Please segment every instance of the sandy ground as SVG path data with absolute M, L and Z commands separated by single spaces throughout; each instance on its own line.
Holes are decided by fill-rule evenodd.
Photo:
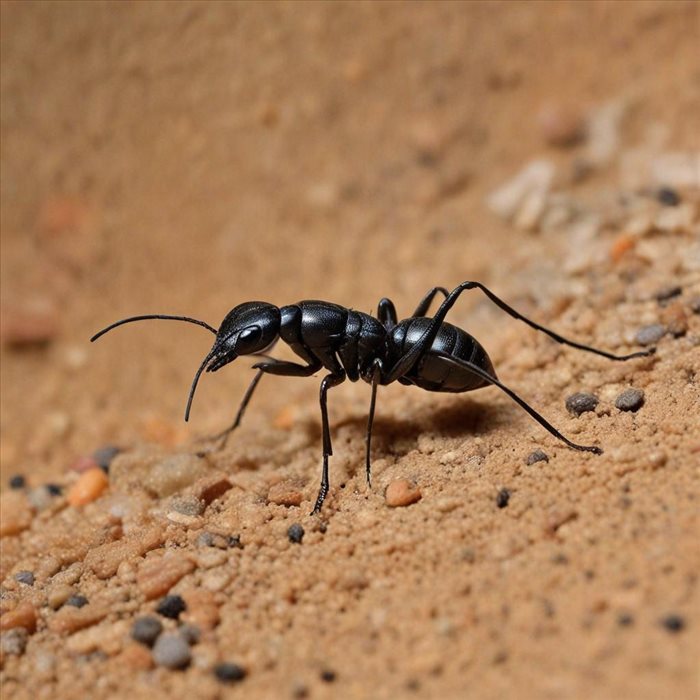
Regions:
M 700 326 L 700 140 L 694 115 L 700 111 L 699 4 L 671 2 L 308 3 L 2 3 L 2 325 L 1 678 L 5 698 L 224 697 L 289 698 L 692 698 L 697 693 L 700 644 L 698 509 Z M 575 340 L 621 354 L 657 345 L 656 355 L 618 363 L 561 346 L 504 315 L 475 290 L 464 295 L 449 317 L 484 343 L 502 379 L 574 441 L 602 446 L 604 455 L 574 452 L 551 436 L 494 387 L 465 395 L 437 395 L 396 384 L 379 390 L 371 491 L 364 482 L 363 445 L 369 388 L 346 383 L 329 394 L 334 445 L 330 495 L 320 516 L 309 516 L 320 478 L 318 379 L 265 378 L 241 428 L 222 452 L 201 439 L 227 426 L 251 376 L 247 359 L 201 382 L 189 425 L 181 422 L 189 383 L 212 341 L 200 328 L 165 321 L 130 325 L 90 346 L 89 336 L 115 319 L 141 313 L 185 314 L 217 326 L 230 307 L 257 298 L 280 305 L 317 297 L 370 313 L 388 295 L 406 317 L 430 286 L 451 286 L 478 279 L 527 315 Z M 132 638 L 134 621 L 148 614 L 161 620 L 186 669 Z M 597 396 L 595 410 L 572 416 L 564 402 L 577 391 Z M 187 607 L 176 620 L 155 612 L 165 594 L 179 595 Z M 120 449 L 104 477 L 91 454 L 109 444 Z M 622 411 L 615 402 L 629 387 L 644 392 L 643 405 Z M 388 506 L 405 479 L 412 504 Z M 234 663 L 243 679 L 221 681 L 222 662 Z

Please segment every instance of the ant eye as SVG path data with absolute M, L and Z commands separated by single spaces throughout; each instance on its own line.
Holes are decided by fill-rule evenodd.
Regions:
M 259 334 L 260 330 L 257 326 L 244 329 L 241 333 L 239 337 L 240 340 L 248 340 L 255 336 Z
M 258 326 L 249 326 L 241 331 L 236 341 L 236 351 L 240 354 L 254 352 L 256 349 L 262 335 L 262 329 Z

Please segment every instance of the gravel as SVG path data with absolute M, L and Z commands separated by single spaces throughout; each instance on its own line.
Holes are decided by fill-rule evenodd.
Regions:
M 179 628 L 179 632 L 181 635 L 189 645 L 196 645 L 200 640 L 201 636 L 201 632 L 198 626 L 191 624 L 184 624 Z
M 34 573 L 30 571 L 26 570 L 18 571 L 14 576 L 15 580 L 21 583 L 25 584 L 29 586 L 33 586 L 35 579 Z
M 326 683 L 332 683 L 337 679 L 337 674 L 333 670 L 327 669 L 323 669 L 320 675 L 321 680 Z
M 592 394 L 579 392 L 572 395 L 567 398 L 565 404 L 568 411 L 575 416 L 580 416 L 582 413 L 587 412 L 594 411 L 599 402 L 598 398 Z
M 616 398 L 615 405 L 620 411 L 627 411 L 636 412 L 643 406 L 645 397 L 644 393 L 642 390 L 634 388 L 629 388 L 624 391 Z
M 525 463 L 529 466 L 541 461 L 549 462 L 549 458 L 547 454 L 541 449 L 537 449 L 528 455 Z
M 172 619 L 178 619 L 181 613 L 186 610 L 186 603 L 180 595 L 165 595 L 160 601 L 156 609 L 157 612 L 164 617 Z
M 681 616 L 676 614 L 670 614 L 662 618 L 661 622 L 662 626 L 666 628 L 669 632 L 676 633 L 683 631 L 686 625 L 685 619 Z
M 678 285 L 669 285 L 664 287 L 663 287 L 656 292 L 654 296 L 657 301 L 661 304 L 682 294 L 682 288 Z
M 657 192 L 657 198 L 659 202 L 665 206 L 678 206 L 681 202 L 681 197 L 675 190 L 669 187 L 661 187 Z
M 172 669 L 184 669 L 190 664 L 191 658 L 191 652 L 190 647 L 186 640 L 178 633 L 174 632 L 169 632 L 159 636 L 153 647 L 153 660 L 157 665 Z
M 215 666 L 214 673 L 217 679 L 223 683 L 236 683 L 241 681 L 246 677 L 247 673 L 243 667 L 235 663 L 229 662 L 222 662 Z
M 121 448 L 111 445 L 107 445 L 95 450 L 92 456 L 96 464 L 106 472 L 108 472 L 113 459 L 121 452 Z
M 0 636 L 0 650 L 2 656 L 9 655 L 14 655 L 18 656 L 24 653 L 28 638 L 28 631 L 22 627 L 18 627 L 4 632 Z
M 288 529 L 287 534 L 290 542 L 301 544 L 303 538 L 305 533 L 304 528 L 298 523 L 293 523 Z
M 144 616 L 136 619 L 131 629 L 131 637 L 135 640 L 149 647 L 153 646 L 163 630 L 163 626 L 160 620 L 154 616 Z
M 9 480 L 9 487 L 14 490 L 19 490 L 25 488 L 26 484 L 26 478 L 22 475 L 18 474 L 13 476 Z
M 499 509 L 505 508 L 508 504 L 510 499 L 510 492 L 507 488 L 502 488 L 499 492 L 496 499 L 496 504 Z
M 88 598 L 82 595 L 72 595 L 66 600 L 65 605 L 80 608 L 88 604 Z
M 651 345 L 659 341 L 665 335 L 667 330 L 665 326 L 661 324 L 652 324 L 640 328 L 636 334 L 635 339 L 637 343 L 644 346 Z

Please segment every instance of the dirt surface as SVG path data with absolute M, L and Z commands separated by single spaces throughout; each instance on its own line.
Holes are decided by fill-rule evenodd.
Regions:
M 700 642 L 698 515 L 700 312 L 699 4 L 671 1 L 603 3 L 16 3 L 2 3 L 2 436 L 0 673 L 4 698 L 224 697 L 280 698 L 692 698 L 697 691 Z M 525 314 L 568 337 L 621 355 L 656 345 L 655 355 L 617 362 L 562 346 L 502 313 L 477 291 L 465 292 L 448 318 L 480 339 L 503 380 L 573 441 L 604 448 L 601 456 L 567 449 L 496 388 L 446 396 L 396 384 L 379 390 L 373 449 L 373 486 L 365 484 L 363 448 L 370 388 L 349 382 L 329 393 L 333 443 L 330 494 L 320 516 L 309 516 L 320 478 L 319 380 L 266 377 L 225 451 L 202 439 L 227 426 L 252 375 L 247 358 L 200 382 L 189 425 L 181 422 L 189 383 L 212 342 L 203 329 L 157 320 L 125 326 L 90 346 L 91 333 L 119 318 L 142 313 L 184 314 L 217 325 L 231 307 L 256 298 L 280 305 L 317 297 L 370 313 L 388 295 L 406 317 L 430 286 L 453 287 L 467 279 L 480 280 Z M 575 416 L 565 405 L 574 393 L 592 394 L 591 409 Z M 148 636 L 142 616 L 158 618 L 165 631 Z

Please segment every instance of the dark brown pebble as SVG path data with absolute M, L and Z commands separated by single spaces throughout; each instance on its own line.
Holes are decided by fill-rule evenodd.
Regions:
M 179 628 L 179 632 L 188 643 L 190 645 L 196 645 L 199 641 L 201 637 L 201 632 L 198 626 L 191 624 L 184 624 Z
M 662 304 L 665 302 L 682 294 L 682 288 L 677 285 L 670 285 L 662 288 L 658 290 L 654 296 L 657 301 Z
M 22 475 L 18 474 L 13 476 L 9 480 L 9 487 L 14 490 L 19 490 L 25 488 L 26 484 L 26 478 Z
M 690 307 L 694 314 L 700 314 L 700 296 L 695 296 L 697 297 L 693 297 L 690 301 Z
M 497 507 L 501 509 L 506 507 L 508 505 L 510 498 L 510 492 L 507 488 L 502 488 L 499 492 L 496 499 L 496 503 Z
M 172 619 L 178 619 L 181 613 L 186 610 L 186 603 L 180 595 L 165 595 L 160 601 L 155 611 L 164 617 Z
M 583 393 L 579 392 L 572 395 L 567 398 L 565 404 L 567 409 L 572 415 L 579 416 L 583 413 L 595 410 L 600 400 L 595 396 L 589 393 Z
M 549 458 L 547 454 L 543 451 L 541 449 L 537 449 L 528 455 L 526 462 L 527 465 L 532 465 L 536 463 L 541 461 L 548 462 Z
M 321 672 L 320 677 L 323 682 L 329 683 L 333 683 L 336 679 L 336 673 L 330 669 L 326 669 Z
M 634 388 L 629 388 L 622 392 L 617 398 L 615 402 L 615 407 L 622 411 L 630 411 L 635 412 L 643 406 L 644 402 L 644 393 L 642 390 Z
M 224 662 L 218 664 L 214 669 L 214 673 L 216 677 L 220 682 L 233 684 L 241 681 L 246 677 L 247 673 L 243 667 L 235 663 L 228 662 Z
M 293 523 L 288 529 L 287 534 L 290 541 L 294 543 L 301 544 L 303 538 L 305 533 L 304 528 L 298 523 Z
M 676 633 L 681 632 L 685 628 L 686 624 L 684 619 L 682 616 L 675 614 L 669 614 L 662 619 L 661 623 L 669 632 Z
M 243 549 L 245 547 L 241 541 L 241 535 L 232 535 L 228 537 L 227 543 L 229 548 Z
M 632 615 L 628 613 L 621 613 L 617 619 L 617 624 L 622 627 L 628 627 L 634 624 L 634 619 Z
M 657 192 L 657 198 L 659 202 L 665 206 L 676 206 L 680 204 L 681 198 L 679 194 L 673 189 L 669 187 L 661 187 Z
M 636 334 L 635 339 L 637 343 L 644 346 L 651 345 L 659 341 L 665 335 L 667 330 L 665 326 L 661 324 L 652 324 L 640 328 Z

